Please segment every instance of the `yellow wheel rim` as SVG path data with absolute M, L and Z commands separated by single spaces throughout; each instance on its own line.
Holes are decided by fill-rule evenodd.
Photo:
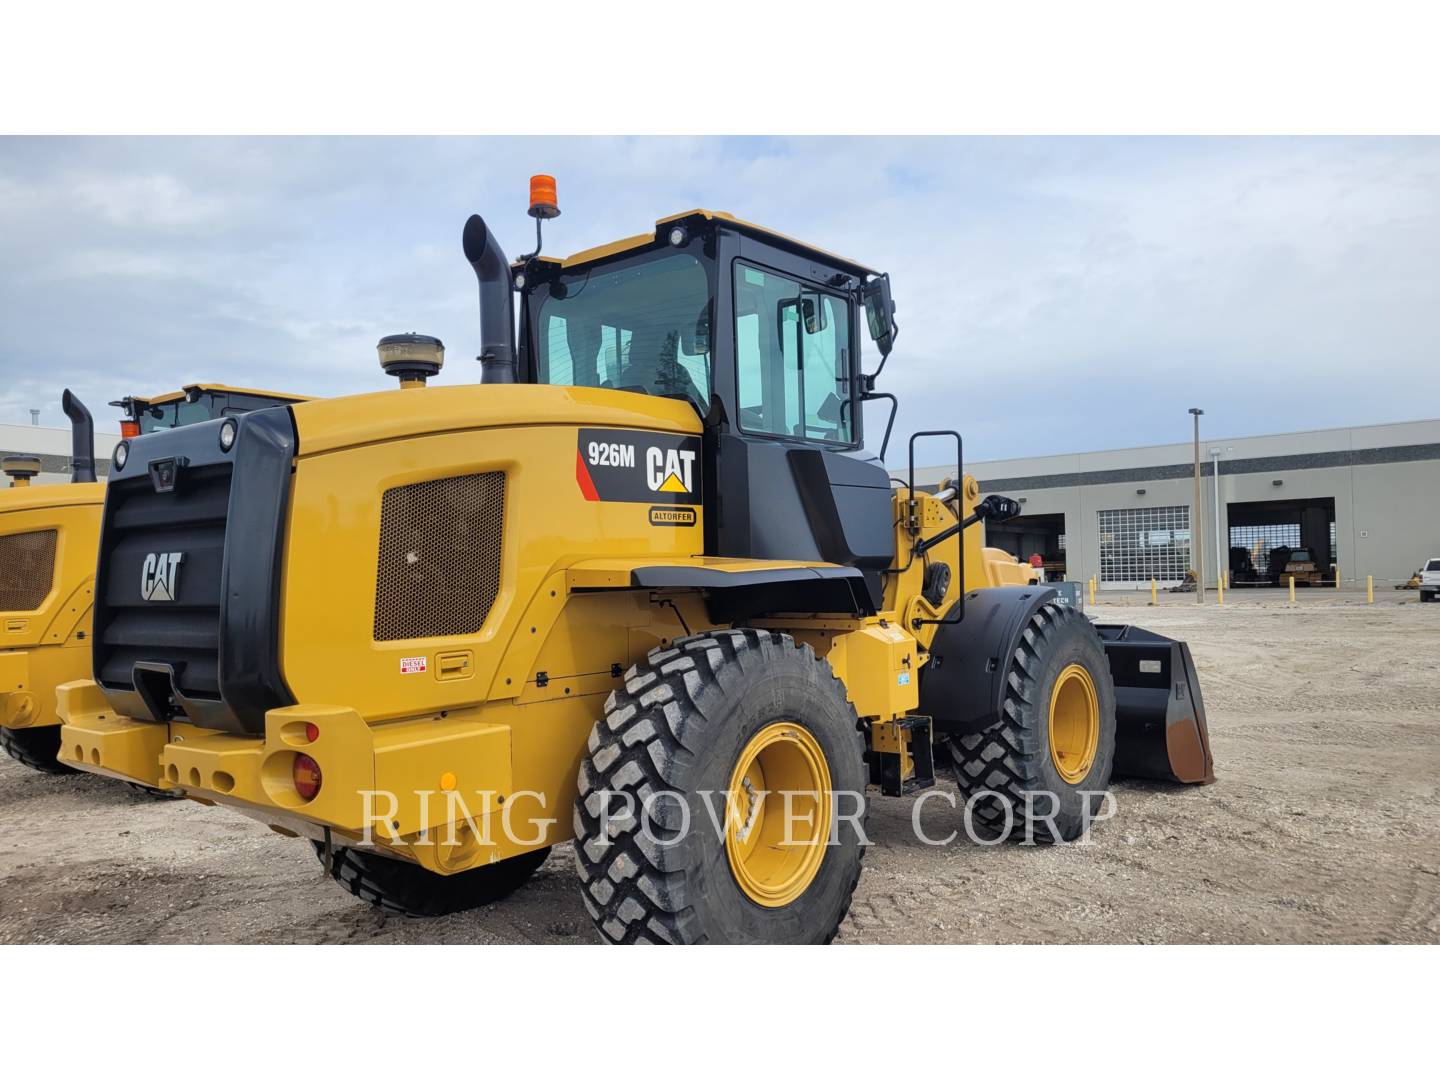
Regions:
M 1092 767 L 1099 741 L 1099 707 L 1094 682 L 1088 670 L 1080 664 L 1069 664 L 1056 678 L 1049 705 L 1049 741 L 1052 760 L 1062 779 L 1073 785 L 1083 780 Z
M 725 845 L 732 874 L 746 896 L 763 907 L 783 907 L 800 897 L 814 880 L 824 859 L 831 826 L 833 800 L 830 775 L 824 753 L 812 733 L 795 723 L 772 723 L 755 734 L 743 748 L 733 770 L 727 794 Z

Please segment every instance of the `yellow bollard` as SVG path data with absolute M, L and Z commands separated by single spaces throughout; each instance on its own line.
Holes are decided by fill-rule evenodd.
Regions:
M 1295 602 L 1295 580 L 1293 575 L 1290 575 L 1288 579 L 1289 597 L 1289 602 L 1292 606 Z
M 1093 575 L 1089 582 L 1089 604 L 1093 607 L 1095 603 L 1096 589 L 1096 580 Z
M 1158 592 L 1156 579 L 1152 578 L 1150 584 L 1151 597 L 1150 606 L 1157 606 L 1158 602 Z
M 1373 604 L 1374 600 L 1373 579 L 1373 575 L 1367 575 L 1367 604 Z
M 1341 588 L 1341 572 L 1338 564 L 1334 567 L 1335 577 L 1335 587 L 1337 591 Z
M 1219 606 L 1224 606 L 1224 596 L 1225 590 L 1224 575 L 1222 574 L 1217 579 L 1217 601 Z

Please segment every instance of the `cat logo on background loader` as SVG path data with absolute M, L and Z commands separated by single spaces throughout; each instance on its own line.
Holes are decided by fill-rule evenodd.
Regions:
M 140 592 L 143 599 L 147 601 L 174 601 L 177 595 L 176 588 L 179 567 L 184 559 L 185 552 L 153 553 L 147 554 L 142 567 Z

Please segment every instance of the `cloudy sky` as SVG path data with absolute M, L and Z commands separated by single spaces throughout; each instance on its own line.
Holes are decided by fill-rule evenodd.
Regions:
M 154 392 L 201 379 L 327 395 L 384 388 L 373 345 L 384 334 L 413 328 L 447 342 L 446 383 L 479 381 L 475 279 L 460 254 L 460 228 L 469 212 L 482 211 L 512 257 L 528 249 L 534 225 L 524 214 L 529 173 L 556 174 L 564 215 L 547 228 L 547 250 L 560 254 L 649 229 L 656 217 L 698 206 L 727 210 L 891 272 L 902 330 L 881 384 L 902 399 L 891 463 L 903 462 L 904 434 L 922 427 L 959 427 L 970 458 L 985 459 L 1185 440 L 1192 403 L 1206 408 L 1206 432 L 1217 437 L 1440 416 L 1440 140 L 1107 138 L 719 139 L 534 138 L 530 139 L 0 139 L 0 422 L 27 423 L 29 407 L 59 427 L 59 392 L 69 385 L 113 428 L 105 402 L 125 392 Z M 875 445 L 886 408 L 871 406 Z

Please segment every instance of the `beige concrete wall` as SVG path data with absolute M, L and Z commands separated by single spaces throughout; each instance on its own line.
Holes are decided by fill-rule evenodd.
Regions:
M 1192 513 L 1192 530 L 1203 541 L 1206 584 L 1213 586 L 1217 570 L 1228 563 L 1229 503 L 1332 498 L 1335 504 L 1338 557 L 1343 579 L 1363 583 L 1368 574 L 1384 585 L 1405 578 L 1428 557 L 1440 557 L 1440 459 L 1282 469 L 1228 474 L 1225 462 L 1440 444 L 1440 419 L 1393 424 L 1202 441 L 1202 504 L 1199 514 Z M 1107 509 L 1191 505 L 1195 497 L 1192 475 L 1116 482 L 1030 487 L 1023 483 L 1010 490 L 995 480 L 1072 476 L 1118 469 L 1176 468 L 1193 464 L 1193 443 L 1176 443 L 1163 446 L 969 463 L 966 470 L 979 479 L 983 491 L 1021 498 L 1024 514 L 1065 514 L 1068 577 L 1080 581 L 1099 573 L 1097 511 Z M 1221 536 L 1217 551 L 1210 447 L 1220 448 Z M 917 483 L 934 484 L 954 466 L 917 469 Z M 892 473 L 903 478 L 903 468 Z

